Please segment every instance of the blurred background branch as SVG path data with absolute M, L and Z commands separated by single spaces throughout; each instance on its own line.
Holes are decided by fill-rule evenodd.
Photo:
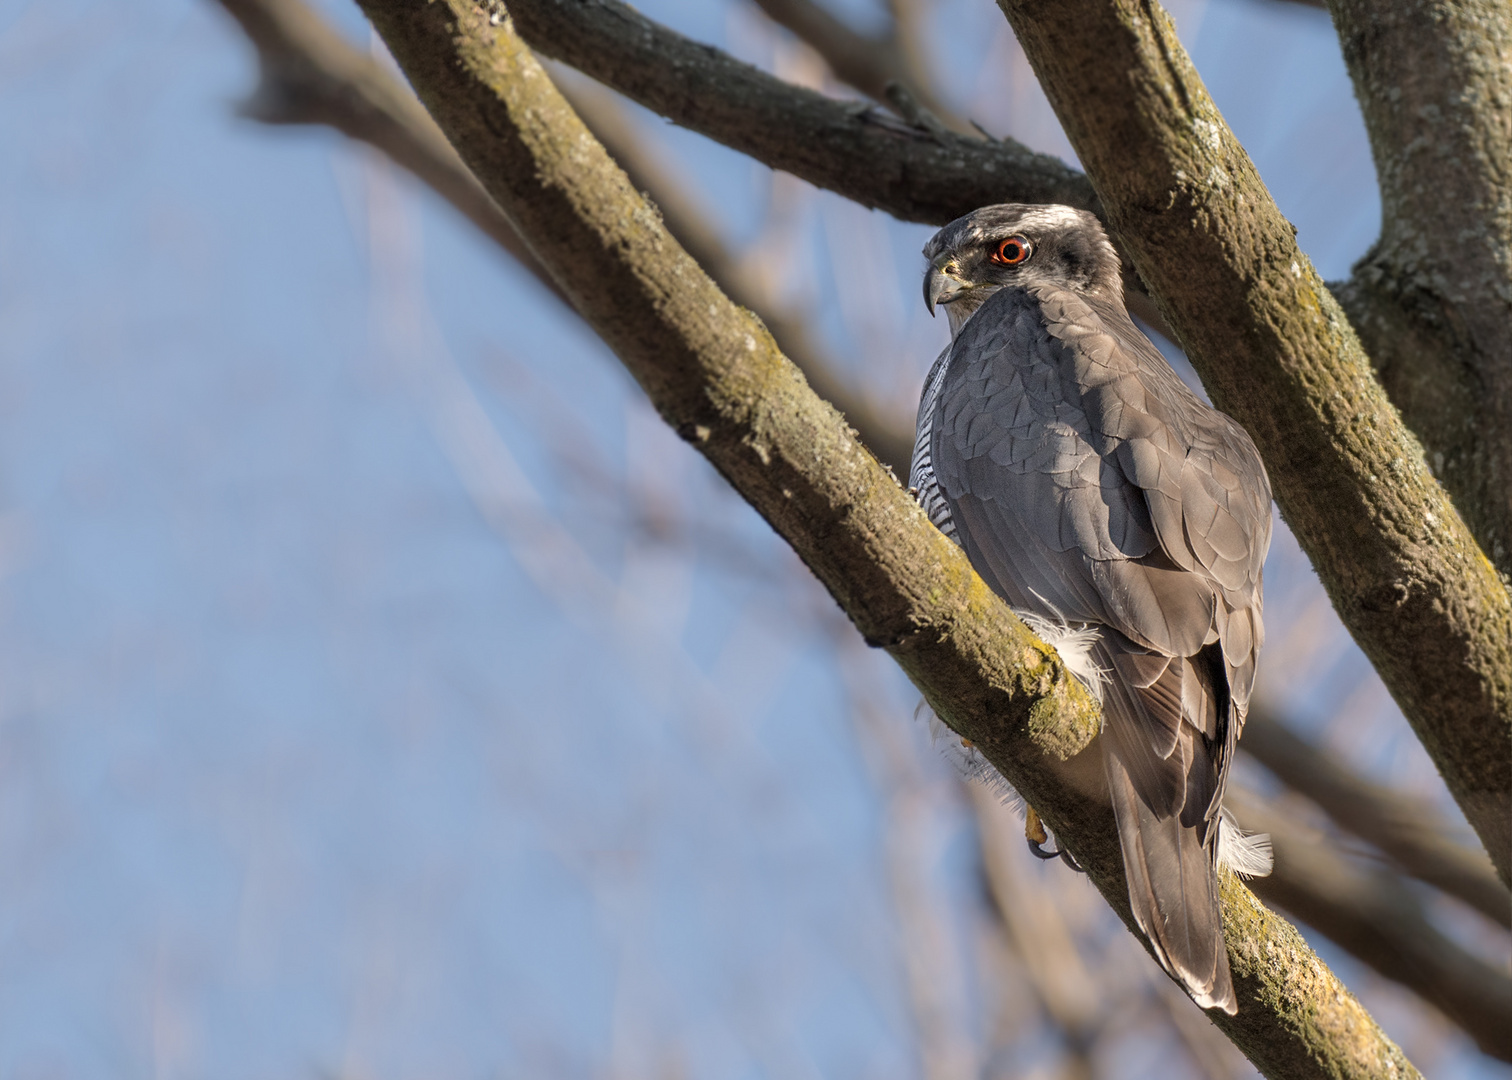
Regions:
M 559 297 L 561 293 L 388 65 L 346 42 L 299 0 L 220 0 L 258 48 L 263 80 L 244 108 L 248 116 L 270 124 L 325 124 L 378 149 L 430 186 Z M 1256 892 L 1281 905 L 1375 968 L 1430 1001 L 1492 1054 L 1507 1056 L 1493 1019 L 1506 989 L 1506 978 L 1437 929 L 1422 899 L 1386 865 L 1360 871 L 1356 860 L 1322 855 L 1330 842 L 1285 810 L 1259 806 L 1276 838 L 1279 866 L 1274 880 L 1254 883 Z M 908 418 L 879 411 L 849 383 L 823 345 L 811 312 L 784 299 L 732 249 L 681 174 L 636 133 L 634 121 L 613 96 L 565 71 L 554 73 L 579 113 L 662 212 L 669 229 L 735 300 L 759 313 L 820 394 L 837 404 L 881 459 L 903 472 L 911 445 Z M 1506 926 L 1508 897 L 1483 856 L 1456 843 L 1439 812 L 1367 781 L 1257 709 L 1242 746 L 1292 788 L 1316 802 L 1340 827 L 1380 849 L 1398 868 Z M 1085 973 L 1073 940 L 1049 896 L 1014 880 L 1003 857 L 1023 841 L 993 794 L 972 784 L 967 794 L 981 835 L 984 875 L 1003 934 L 1021 963 L 999 977 L 1025 978 L 1051 1027 L 1061 1032 L 1068 1076 L 1097 1075 L 1095 1049 L 1110 1023 L 1107 1003 L 1075 990 L 1078 971 Z M 884 31 L 864 35 L 809 0 L 757 0 L 762 11 L 822 56 L 836 77 L 878 101 L 898 105 L 890 83 L 953 130 L 941 137 L 952 152 L 964 146 L 988 176 L 1003 160 L 993 143 L 962 134 L 970 127 L 937 97 L 920 57 L 913 4 L 892 4 Z M 918 116 L 901 111 L 905 124 L 836 103 L 828 117 L 861 132 L 861 146 L 894 145 L 881 159 L 891 168 L 913 169 L 921 143 Z M 1203 1073 L 1220 1076 L 1230 1047 L 1195 1013 L 1183 1024 L 1185 1000 L 1162 995 L 1151 992 Z M 865 199 L 879 181 L 846 161 L 843 143 L 837 160 L 810 164 L 811 177 L 835 176 Z M 925 1048 L 933 1075 L 952 1075 L 964 1051 Z M 645 522 L 658 543 L 689 544 L 689 525 Z M 929 975 L 918 969 L 914 994 L 915 1005 L 927 1000 Z M 886 791 L 899 773 L 894 745 L 891 770 L 876 774 Z M 1034 183 L 1036 163 L 1001 175 Z M 911 195 L 885 208 L 917 214 Z M 877 738 L 875 716 L 860 726 L 865 738 Z M 934 918 L 910 901 L 913 906 L 918 926 Z M 915 895 L 895 874 L 899 898 Z M 830 109 L 793 97 L 798 109 Z M 1010 160 L 1023 148 L 1005 142 Z
M 1407 986 L 1473 1037 L 1484 1052 L 1512 1062 L 1512 1027 L 1506 1023 L 1512 1003 L 1512 976 L 1466 950 L 1432 924 L 1421 901 L 1399 877 L 1380 867 L 1366 869 L 1357 865 L 1342 846 L 1306 826 L 1278 800 L 1262 801 L 1237 786 L 1228 801 L 1244 828 L 1271 833 L 1276 868 L 1271 875 L 1248 883 L 1257 896 L 1286 910 L 1386 976 Z
M 267 124 L 321 124 L 376 148 L 431 187 L 566 303 L 559 289 L 410 92 L 383 64 L 350 45 L 301 0 L 220 0 L 258 49 L 261 75 L 259 86 L 242 109 L 250 117 Z M 584 83 L 563 85 L 581 115 L 636 183 L 660 208 L 668 228 L 732 299 L 758 314 L 819 395 L 837 406 L 880 460 L 905 477 L 913 442 L 906 417 L 884 417 L 846 382 L 825 356 L 804 314 L 766 288 L 760 275 L 745 271 L 679 180 L 640 145 L 620 107 L 606 94 Z
M 1341 827 L 1379 848 L 1406 873 L 1462 901 L 1502 927 L 1512 929 L 1512 896 L 1502 885 L 1484 852 L 1471 849 L 1455 840 L 1455 830 L 1437 809 L 1423 800 L 1414 800 L 1358 776 L 1325 748 L 1308 742 L 1275 717 L 1262 703 L 1251 709 L 1241 747 L 1290 787 L 1315 802 Z
M 882 104 L 890 103 L 892 85 L 898 84 L 923 108 L 958 133 L 973 133 L 973 127 L 935 96 L 922 54 L 922 37 L 917 0 L 891 0 L 887 25 L 883 32 L 867 35 L 855 30 L 813 0 L 753 0 L 772 21 L 784 27 L 819 54 L 837 78 Z M 900 113 L 903 119 L 912 121 L 912 117 Z

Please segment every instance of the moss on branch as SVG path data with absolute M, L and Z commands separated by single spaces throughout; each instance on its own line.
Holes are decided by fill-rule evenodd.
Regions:
M 728 301 L 681 248 L 552 86 L 499 4 L 452 0 L 359 0 L 437 122 L 564 292 L 633 373 L 666 421 L 707 457 L 795 549 L 870 642 L 888 649 L 946 721 L 976 744 L 1037 808 L 1126 921 L 1130 914 L 1111 811 L 1097 791 L 1096 707 L 1048 648 L 1014 617 L 827 404 L 815 396 L 752 314 Z M 1236 972 L 1241 1008 L 1231 1035 L 1273 1077 L 1364 1076 L 1355 1063 L 1391 1061 L 1403 1077 L 1417 1074 L 1290 927 L 1241 889 L 1225 892 L 1231 954 L 1255 962 Z
M 1345 315 L 1314 269 L 1191 65 L 1168 16 L 1154 0 L 999 0 L 1100 197 L 1105 212 L 1217 405 L 1245 425 L 1264 457 L 1280 509 L 1310 559 L 1342 620 L 1391 691 L 1506 881 L 1512 880 L 1512 606 L 1507 589 L 1428 467 L 1422 448 L 1389 401 Z

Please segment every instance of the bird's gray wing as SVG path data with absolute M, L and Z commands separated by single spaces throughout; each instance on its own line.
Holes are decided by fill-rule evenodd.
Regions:
M 1113 676 L 1105 705 L 1109 768 L 1135 913 L 1164 963 L 1201 1000 L 1231 1006 L 1226 959 L 1219 942 L 1212 858 L 1219 803 L 1259 644 L 1259 570 L 1269 535 L 1269 495 L 1259 461 L 1242 429 L 1198 402 L 1121 311 L 1099 311 L 1080 294 L 1044 289 L 996 293 L 963 327 L 952 347 L 935 402 L 930 441 L 934 473 L 963 546 L 986 581 L 1012 604 L 1069 621 L 1104 624 L 1099 660 Z
M 1180 691 L 1161 694 L 1172 680 L 1167 658 L 1193 656 L 1215 635 L 1218 599 L 1213 583 L 1165 554 L 1146 490 L 1130 477 L 1117 449 L 1126 438 L 1142 443 L 1141 455 L 1164 463 L 1165 476 L 1178 483 L 1183 452 L 1178 429 L 1165 422 L 1160 401 L 1145 391 L 1138 362 L 1074 294 L 1052 294 L 1049 300 L 1016 289 L 998 292 L 968 321 L 954 342 L 935 401 L 931 445 L 934 473 L 963 546 L 981 575 L 1014 606 L 1072 622 L 1101 624 L 1118 631 L 1117 667 L 1151 699 L 1129 719 L 1151 751 L 1128 763 L 1140 792 L 1163 813 L 1184 805 L 1185 780 L 1174 750 L 1181 726 Z

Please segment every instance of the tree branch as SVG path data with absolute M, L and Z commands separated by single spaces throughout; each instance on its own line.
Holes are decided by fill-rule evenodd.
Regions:
M 515 5 L 521 31 L 534 47 L 573 66 L 682 125 L 820 186 L 905 220 L 943 224 L 979 206 L 1001 201 L 1062 202 L 1101 214 L 1100 205 L 1084 176 L 1044 155 L 1035 155 L 1011 140 L 986 142 L 953 134 L 931 135 L 789 85 L 663 28 L 613 0 L 523 0 Z M 1441 478 L 1458 504 L 1467 507 L 1468 523 L 1484 550 L 1491 552 L 1503 575 L 1512 572 L 1512 552 L 1494 519 L 1478 509 L 1509 487 L 1492 468 L 1491 449 L 1475 453 L 1460 418 L 1485 412 L 1451 363 L 1408 378 L 1417 369 L 1392 359 L 1444 352 L 1445 333 L 1435 339 L 1408 325 L 1392 303 L 1369 301 L 1361 274 L 1336 288 L 1369 353 L 1386 366 L 1386 388 L 1433 458 L 1446 462 Z M 1164 331 L 1163 319 L 1126 261 L 1126 299 L 1137 315 Z M 1446 228 L 1439 235 L 1450 243 L 1458 232 Z M 1497 427 L 1482 423 L 1487 440 Z M 1456 376 L 1435 381 L 1434 372 Z M 1431 181 L 1419 190 L 1436 191 Z
M 753 0 L 769 18 L 787 29 L 817 52 L 838 78 L 878 102 L 889 102 L 889 84 L 900 84 L 927 110 L 957 132 L 965 133 L 973 131 L 968 122 L 957 116 L 932 93 L 930 82 L 921 69 L 917 55 L 896 19 L 887 34 L 871 37 L 856 31 L 813 0 Z
M 1345 624 L 1390 689 L 1506 881 L 1512 880 L 1512 602 L 1504 585 L 1425 464 L 1423 451 L 1389 403 L 1339 305 L 1324 286 L 1192 67 L 1165 12 L 1151 0 L 999 0 L 1123 242 L 1217 405 L 1244 424 L 1264 456 L 1278 503 Z
M 301 0 L 219 0 L 259 50 L 260 84 L 241 110 L 249 117 L 271 125 L 325 125 L 379 150 L 431 187 L 565 303 L 569 302 L 407 87 L 397 82 L 382 65 L 344 40 Z M 875 408 L 836 374 L 836 366 L 824 356 L 804 318 L 765 288 L 757 276 L 742 272 L 737 260 L 677 186 L 629 137 L 625 123 L 601 103 L 588 108 L 591 128 L 610 137 L 610 148 L 639 188 L 648 191 L 661 210 L 670 230 L 731 298 L 763 315 L 774 336 L 820 395 L 839 408 L 880 460 L 907 475 L 913 434 Z
M 509 6 L 521 35 L 538 51 L 573 67 L 691 130 L 870 208 L 880 208 L 904 220 L 943 224 L 982 205 L 1002 201 L 1055 202 L 1096 210 L 1098 201 L 1085 177 L 1052 156 L 1034 153 L 1011 139 L 992 141 L 950 132 L 934 135 L 859 103 L 838 101 L 784 82 L 711 47 L 690 40 L 646 18 L 618 0 L 519 0 Z
M 1470 1035 L 1483 1052 L 1512 1062 L 1512 977 L 1464 949 L 1433 926 L 1417 897 L 1389 872 L 1359 870 L 1342 852 L 1330 850 L 1323 838 L 1306 839 L 1310 830 L 1274 803 L 1267 805 L 1230 787 L 1232 807 L 1245 828 L 1270 832 L 1276 864 L 1272 875 L 1250 882 L 1255 893 L 1310 925 L 1387 978 L 1406 986 Z
M 951 726 L 974 741 L 1042 813 L 1125 920 L 1131 923 L 1111 810 L 1095 796 L 1099 753 L 1062 760 L 1085 747 L 1097 725 L 1096 709 L 1046 646 L 1036 641 L 852 435 L 834 411 L 812 394 L 757 320 L 725 299 L 682 250 L 554 89 L 498 2 L 361 0 L 367 12 L 437 122 L 577 307 L 621 358 L 669 424 L 698 448 L 805 560 L 868 640 L 885 646 Z M 1224 919 L 1241 1011 L 1225 1028 L 1272 1077 L 1417 1075 L 1413 1068 L 1297 934 L 1231 878 L 1223 883 Z
M 1335 0 L 1330 7 L 1371 141 L 1382 202 L 1382 233 L 1339 294 L 1366 342 L 1385 385 L 1431 453 L 1436 473 L 1450 490 L 1482 546 L 1504 575 L 1512 575 L 1512 359 L 1512 41 L 1512 9 L 1502 0 L 1443 0 L 1430 4 L 1383 4 L 1361 0 Z
M 1450 825 L 1432 806 L 1360 778 L 1327 750 L 1305 740 L 1260 707 L 1252 707 L 1240 746 L 1289 786 L 1319 805 L 1338 825 L 1381 849 L 1409 874 L 1466 903 L 1503 927 L 1512 926 L 1512 898 L 1483 852 L 1469 850 L 1454 842 Z

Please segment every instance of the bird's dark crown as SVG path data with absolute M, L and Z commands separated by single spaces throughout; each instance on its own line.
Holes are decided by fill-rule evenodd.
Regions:
M 1005 286 L 1054 285 L 1082 292 L 1100 292 L 1118 301 L 1122 296 L 1120 261 L 1097 218 L 1088 212 L 1061 205 L 998 204 L 978 209 L 950 223 L 933 236 L 923 249 L 932 269 L 943 269 L 972 288 L 994 291 Z M 1016 265 L 1004 265 L 992 258 L 1002 242 L 1020 236 L 1030 243 L 1029 255 Z

